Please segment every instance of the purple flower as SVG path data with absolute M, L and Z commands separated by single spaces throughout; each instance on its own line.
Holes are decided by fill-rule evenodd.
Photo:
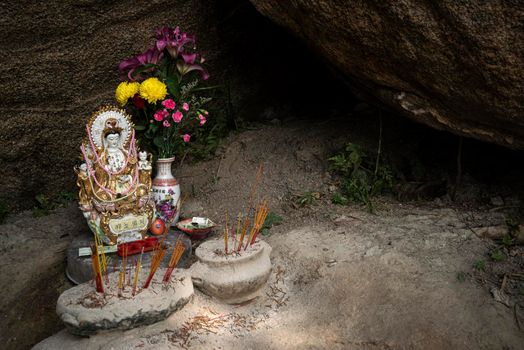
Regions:
M 195 63 L 190 63 L 191 61 L 195 62 L 194 61 L 190 56 L 187 61 L 185 59 L 177 61 L 177 70 L 179 71 L 181 75 L 184 75 L 192 71 L 199 71 L 203 80 L 208 80 L 209 76 L 208 72 L 200 65 Z
M 166 26 L 161 29 L 157 31 L 156 38 L 156 46 L 157 50 L 162 51 L 165 49 L 167 49 L 170 55 L 175 58 L 184 51 L 184 45 L 188 43 L 195 43 L 195 37 L 187 34 L 188 33 L 181 32 L 179 26 L 174 29 Z
M 126 74 L 129 81 L 134 81 L 139 79 L 141 77 L 134 78 L 133 75 L 134 71 L 141 66 L 149 64 L 157 64 L 163 57 L 163 52 L 158 50 L 154 47 L 149 49 L 143 53 L 128 59 L 124 60 L 120 63 L 118 68 L 122 76 L 125 78 Z
M 181 54 L 181 55 L 183 59 L 186 64 L 194 64 L 196 60 L 197 56 L 197 54 L 195 53 L 191 53 L 187 54 Z
M 199 71 L 203 79 L 207 80 L 209 76 L 207 72 L 198 62 L 199 57 L 196 53 L 192 52 L 195 48 L 195 37 L 186 33 L 180 31 L 179 26 L 173 29 L 167 26 L 157 31 L 156 38 L 156 49 L 159 51 L 167 50 L 173 59 L 177 59 L 177 68 L 180 74 L 184 75 L 194 70 Z M 192 44 L 192 47 L 188 51 L 184 46 L 187 44 Z M 200 60 L 200 64 L 204 61 Z

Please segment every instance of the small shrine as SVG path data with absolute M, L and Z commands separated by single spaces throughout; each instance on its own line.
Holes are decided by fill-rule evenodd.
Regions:
M 255 298 L 266 283 L 271 271 L 270 246 L 258 238 L 269 210 L 267 200 L 257 201 L 256 192 L 263 170 L 260 165 L 251 191 L 246 213 L 238 216 L 235 227 L 226 213 L 223 235 L 213 237 L 212 232 L 217 225 L 209 218 L 195 216 L 179 219 L 187 194 L 182 196 L 180 184 L 171 172 L 175 156 L 190 142 L 192 130 L 205 126 L 209 113 L 203 106 L 210 100 L 192 93 L 200 80 L 206 80 L 208 75 L 202 65 L 204 60 L 195 52 L 195 39 L 178 28 L 165 27 L 157 32 L 155 46 L 141 55 L 123 61 L 119 67 L 123 78 L 114 95 L 119 106 L 103 106 L 86 120 L 84 138 L 80 147 L 81 162 L 74 169 L 79 190 L 79 206 L 91 233 L 75 239 L 68 250 L 67 275 L 77 286 L 65 291 L 58 300 L 57 313 L 72 335 L 90 336 L 102 330 L 128 329 L 163 320 L 183 307 L 192 298 L 194 287 L 224 303 L 238 304 Z M 193 249 L 192 243 L 198 245 L 195 262 L 187 269 Z

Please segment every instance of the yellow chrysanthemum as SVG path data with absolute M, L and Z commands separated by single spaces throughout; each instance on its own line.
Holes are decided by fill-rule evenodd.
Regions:
M 129 99 L 139 92 L 140 83 L 136 82 L 123 82 L 118 85 L 118 86 L 115 92 L 115 97 L 118 103 L 122 106 L 126 104 Z
M 164 99 L 167 94 L 167 89 L 166 85 L 157 78 L 153 77 L 147 79 L 140 84 L 140 96 L 144 99 L 150 103 L 155 103 L 159 100 Z

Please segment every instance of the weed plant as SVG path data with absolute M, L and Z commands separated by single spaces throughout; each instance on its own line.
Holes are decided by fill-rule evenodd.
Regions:
M 269 212 L 266 218 L 262 227 L 261 234 L 265 236 L 267 236 L 270 234 L 269 230 L 275 225 L 279 225 L 283 222 L 283 218 L 277 214 L 273 212 Z
M 68 204 L 77 199 L 77 197 L 75 193 L 63 191 L 57 195 L 53 198 L 49 198 L 49 197 L 43 194 L 38 194 L 35 198 L 37 205 L 33 208 L 32 213 L 33 217 L 40 217 L 49 215 L 53 210 L 63 207 L 66 207 Z
M 333 193 L 332 202 L 336 204 L 346 205 L 352 202 L 364 204 L 371 213 L 373 210 L 373 205 L 372 198 L 391 190 L 393 187 L 393 176 L 389 168 L 379 162 L 379 154 L 375 156 L 366 153 L 357 145 L 350 143 L 342 150 L 329 159 L 332 170 L 342 176 L 343 179 L 338 192 Z

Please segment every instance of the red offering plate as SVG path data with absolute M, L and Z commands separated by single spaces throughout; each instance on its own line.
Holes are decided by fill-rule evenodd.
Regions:
M 192 239 L 199 240 L 204 238 L 212 231 L 216 224 L 209 220 L 209 224 L 204 227 L 200 226 L 194 226 L 192 222 L 192 218 L 188 218 L 190 219 L 185 219 L 178 222 L 176 226 L 178 229 L 184 232 L 189 235 Z
M 148 237 L 148 238 L 131 242 L 119 244 L 117 248 L 117 255 L 121 257 L 124 255 L 124 249 L 127 245 L 127 256 L 141 253 L 143 247 L 145 252 L 153 250 L 158 241 L 158 237 Z

